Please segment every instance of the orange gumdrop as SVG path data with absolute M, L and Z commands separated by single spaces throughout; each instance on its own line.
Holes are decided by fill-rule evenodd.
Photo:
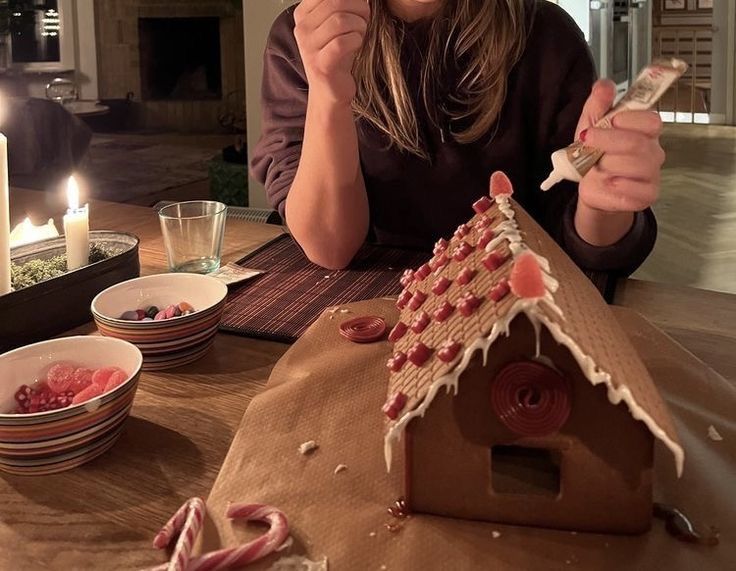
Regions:
M 542 271 L 536 258 L 532 253 L 525 253 L 518 256 L 514 262 L 509 282 L 512 291 L 517 297 L 526 299 L 543 297 L 546 292 L 546 288 L 544 284 Z
M 507 175 L 501 171 L 497 171 L 492 174 L 490 181 L 490 192 L 491 196 L 496 197 L 503 195 L 509 196 L 513 195 L 513 186 Z

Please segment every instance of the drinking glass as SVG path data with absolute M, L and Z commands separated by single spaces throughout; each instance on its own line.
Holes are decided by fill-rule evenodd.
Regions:
M 187 201 L 167 206 L 158 211 L 170 270 L 174 272 L 183 272 L 207 274 L 220 268 L 222 247 L 227 210 L 227 206 L 221 203 L 212 201 Z

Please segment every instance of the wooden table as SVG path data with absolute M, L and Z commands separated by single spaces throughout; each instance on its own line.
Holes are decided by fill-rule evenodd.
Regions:
M 0 485 L 0 569 L 135 569 L 161 562 L 162 557 L 151 549 L 151 541 L 161 524 L 191 495 L 207 496 L 248 403 L 262 389 L 276 360 L 286 351 L 287 345 L 220 334 L 212 351 L 198 363 L 167 373 L 143 373 L 133 410 L 120 441 L 107 454 L 82 467 L 63 474 L 34 478 L 1 475 Z M 732 357 L 736 352 L 736 296 L 630 281 L 621 287 L 617 302 L 640 311 L 726 377 L 736 380 L 736 365 Z M 165 271 L 165 258 L 157 216 L 150 208 L 94 201 L 90 206 L 92 228 L 133 232 L 141 238 L 140 255 L 143 275 Z M 230 220 L 225 235 L 224 262 L 235 260 L 283 231 L 277 227 Z M 36 224 L 53 216 L 58 222 L 65 209 L 62 195 L 29 191 L 13 191 L 11 225 L 30 214 Z M 91 323 L 68 334 L 86 334 L 95 331 Z

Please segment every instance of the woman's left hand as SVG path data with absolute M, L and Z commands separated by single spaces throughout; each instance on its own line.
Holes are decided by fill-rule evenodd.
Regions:
M 592 126 L 609 111 L 615 98 L 615 85 L 609 81 L 598 81 L 594 86 L 578 124 L 577 137 L 588 145 L 605 153 L 597 165 L 580 181 L 575 225 L 579 235 L 587 242 L 599 246 L 611 245 L 623 238 L 630 229 L 634 219 L 634 213 L 644 210 L 656 202 L 659 194 L 661 168 L 666 157 L 659 140 L 662 129 L 662 121 L 657 113 L 650 111 L 633 111 L 623 112 L 613 117 L 613 129 L 596 128 Z

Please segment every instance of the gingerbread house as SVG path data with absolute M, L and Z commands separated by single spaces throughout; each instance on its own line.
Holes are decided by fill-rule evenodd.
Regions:
M 669 414 L 646 368 L 600 295 L 569 258 L 512 198 L 511 182 L 500 172 L 491 178 L 491 198 L 484 197 L 474 205 L 475 215 L 448 240 L 440 240 L 430 263 L 404 274 L 399 298 L 400 320 L 389 335 L 395 351 L 388 363 L 390 377 L 386 413 L 385 454 L 390 471 L 393 453 L 404 455 L 406 501 L 413 512 L 495 522 L 595 532 L 638 533 L 650 528 L 652 509 L 652 472 L 654 439 L 659 439 L 673 454 L 678 475 L 683 470 L 684 453 Z

